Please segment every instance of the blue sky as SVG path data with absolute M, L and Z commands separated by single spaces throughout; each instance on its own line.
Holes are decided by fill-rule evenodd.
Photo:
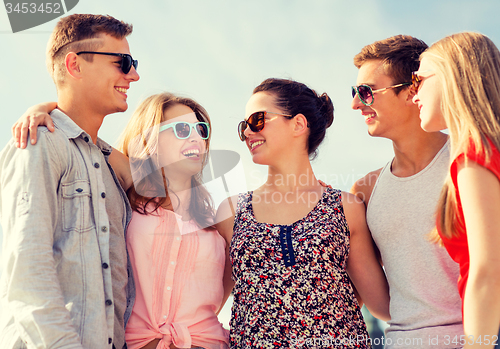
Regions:
M 139 60 L 140 81 L 133 84 L 129 92 L 129 108 L 128 112 L 106 116 L 99 136 L 113 145 L 135 108 L 142 99 L 154 93 L 168 91 L 193 97 L 208 110 L 213 122 L 213 149 L 230 149 L 240 153 L 248 190 L 256 187 L 265 179 L 266 167 L 253 165 L 246 148 L 237 138 L 236 125 L 244 116 L 244 108 L 253 88 L 267 77 L 291 78 L 305 83 L 320 93 L 327 92 L 335 105 L 335 120 L 313 166 L 317 175 L 335 187 L 348 191 L 354 180 L 370 171 L 383 166 L 392 156 L 391 141 L 369 137 L 361 114 L 350 109 L 350 86 L 355 84 L 357 71 L 351 60 L 365 44 L 397 34 L 411 34 L 430 44 L 449 34 L 461 31 L 477 31 L 487 35 L 500 46 L 500 27 L 497 22 L 500 4 L 497 0 L 462 1 L 452 0 L 408 2 L 389 0 L 359 0 L 355 2 L 327 0 L 256 0 L 252 1 L 190 0 L 179 1 L 81 0 L 71 13 L 87 13 L 108 14 L 134 25 L 134 32 L 129 39 L 132 55 Z M 54 86 L 45 67 L 45 47 L 56 20 L 26 31 L 12 34 L 6 12 L 3 6 L 0 10 L 0 39 L 2 71 L 0 79 L 1 112 L 0 125 L 0 148 L 4 147 L 10 137 L 10 127 L 31 104 L 57 99 Z

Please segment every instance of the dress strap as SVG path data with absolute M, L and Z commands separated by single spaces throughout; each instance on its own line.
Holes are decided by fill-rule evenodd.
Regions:
M 249 210 L 250 209 L 249 205 L 251 205 L 251 201 L 253 192 L 249 190 L 249 192 L 239 194 L 238 197 L 237 202 L 236 215 L 238 215 Z
M 327 185 L 326 183 L 321 180 L 318 179 L 318 183 L 324 187 L 328 187 L 327 188 L 333 189 L 331 185 Z

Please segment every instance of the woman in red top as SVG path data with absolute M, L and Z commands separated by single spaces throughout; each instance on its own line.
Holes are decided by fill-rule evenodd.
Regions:
M 460 344 L 468 348 L 498 348 L 498 337 L 500 321 L 500 255 L 498 251 L 500 242 L 500 52 L 490 39 L 479 33 L 459 33 L 447 37 L 434 44 L 422 54 L 419 70 L 413 74 L 415 94 L 413 101 L 419 106 L 422 129 L 431 132 L 448 128 L 451 141 L 451 162 L 450 172 L 443 189 L 438 206 L 437 228 L 439 236 L 450 255 L 460 266 L 459 291 L 462 298 L 465 338 L 459 339 Z

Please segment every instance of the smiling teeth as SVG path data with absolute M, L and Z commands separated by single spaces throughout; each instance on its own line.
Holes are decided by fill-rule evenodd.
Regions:
M 183 155 L 188 156 L 192 156 L 197 155 L 201 152 L 197 149 L 191 149 L 189 150 L 188 150 L 182 153 Z
M 251 144 L 251 150 L 252 150 L 259 145 L 263 144 L 265 142 L 263 141 L 257 141 Z
M 364 115 L 365 117 L 365 119 L 371 118 L 375 117 L 376 114 L 368 114 Z
M 119 92 L 126 93 L 127 91 L 127 89 L 126 88 L 116 87 L 114 88 Z

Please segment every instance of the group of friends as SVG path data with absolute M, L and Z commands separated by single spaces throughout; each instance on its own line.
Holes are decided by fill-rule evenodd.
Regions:
M 206 110 L 193 99 L 164 92 L 149 97 L 140 104 L 124 130 L 117 150 L 96 136 L 106 115 L 127 110 L 127 90 L 140 78 L 126 39 L 133 27 L 110 16 L 77 14 L 59 19 L 47 46 L 47 65 L 58 91 L 58 101 L 34 106 L 13 126 L 14 139 L 0 153 L 0 210 L 3 233 L 3 272 L 0 285 L 0 347 L 4 349 L 37 348 L 161 348 L 264 348 L 321 347 L 370 348 L 371 343 L 360 308 L 363 303 L 374 316 L 387 322 L 385 348 L 498 348 L 500 317 L 500 150 L 500 53 L 492 41 L 482 34 L 468 32 L 451 35 L 428 47 L 422 40 L 402 34 L 367 45 L 353 59 L 358 70 L 357 85 L 352 87 L 352 108 L 361 111 L 371 136 L 391 139 L 395 157 L 383 167 L 358 180 L 348 194 L 317 180 L 310 164 L 335 117 L 331 99 L 294 80 L 268 78 L 255 88 L 246 106 L 245 118 L 238 126 L 238 137 L 247 144 L 254 163 L 268 166 L 268 178 L 260 188 L 225 199 L 217 209 L 200 176 L 208 158 L 212 124 Z M 232 291 L 234 296 L 229 332 L 216 317 Z

